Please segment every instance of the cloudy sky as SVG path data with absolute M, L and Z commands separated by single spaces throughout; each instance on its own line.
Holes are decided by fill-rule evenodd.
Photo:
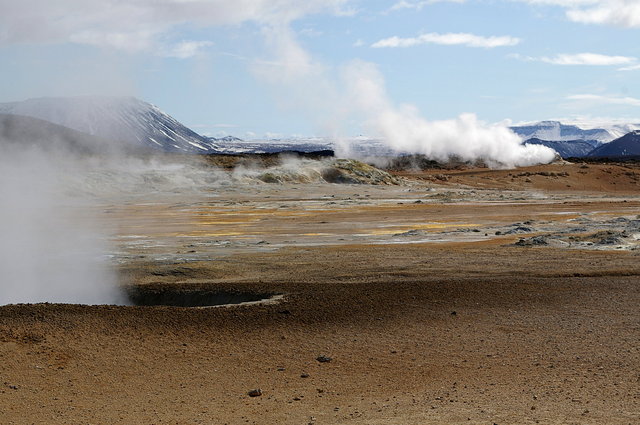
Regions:
M 515 122 L 557 118 L 640 120 L 640 0 L 125 0 L 0 0 L 0 101 L 14 101 L 32 97 L 82 95 L 132 95 L 155 104 L 198 132 L 253 137 L 280 135 L 354 135 L 367 132 L 359 113 L 375 101 L 381 108 L 431 120 L 448 120 L 470 112 L 489 123 L 511 120 Z

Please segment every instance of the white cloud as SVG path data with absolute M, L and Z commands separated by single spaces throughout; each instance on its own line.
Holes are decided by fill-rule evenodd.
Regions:
M 155 38 L 159 35 L 159 31 L 149 29 L 147 30 L 141 29 L 141 30 L 126 32 L 113 31 L 107 32 L 102 32 L 90 30 L 82 30 L 68 35 L 68 41 L 73 43 L 112 48 L 132 53 L 147 50 L 152 50 L 155 45 Z
M 592 5 L 597 3 L 602 0 L 515 0 L 518 1 L 535 5 L 547 5 L 567 7 L 575 7 L 587 5 Z
M 600 24 L 630 28 L 636 28 L 640 27 L 640 2 L 637 0 L 518 0 L 530 4 L 538 4 L 559 6 L 566 8 L 566 16 L 571 21 L 589 24 Z
M 420 10 L 426 6 L 431 5 L 437 3 L 442 3 L 446 2 L 451 3 L 463 3 L 467 0 L 430 0 L 412 1 L 400 0 L 393 5 L 389 10 L 391 11 L 405 9 L 411 9 Z
M 519 44 L 521 40 L 517 38 L 509 36 L 493 36 L 487 37 L 464 33 L 448 33 L 444 34 L 432 33 L 428 33 L 412 38 L 403 38 L 395 36 L 380 40 L 370 46 L 374 48 L 386 48 L 409 47 L 424 44 L 455 45 L 463 45 L 469 47 L 491 48 L 507 46 L 513 46 Z
M 567 12 L 568 19 L 578 22 L 596 24 L 606 24 L 616 26 L 632 28 L 635 27 L 640 27 L 640 3 L 636 0 L 612 0 L 599 2 L 592 6 L 588 7 L 572 9 Z
M 192 25 L 201 26 L 235 25 L 251 21 L 261 25 L 282 26 L 308 14 L 327 12 L 344 15 L 354 12 L 345 7 L 350 0 L 309 0 L 302 2 L 295 0 L 238 0 L 231 2 L 224 0 L 139 0 L 135 1 L 107 0 L 98 1 L 70 0 L 45 1 L 39 0 L 0 0 L 0 45 L 23 43 L 63 43 L 68 42 L 115 48 L 132 52 L 158 50 L 161 38 L 173 28 L 187 23 Z M 189 53 L 189 46 L 185 44 L 183 54 Z
M 582 53 L 578 54 L 560 54 L 550 58 L 545 57 L 540 60 L 549 63 L 559 65 L 587 65 L 600 66 L 623 65 L 633 63 L 636 59 L 632 57 L 622 56 L 614 56 L 590 53 Z
M 299 35 L 311 38 L 319 37 L 323 35 L 325 33 L 322 31 L 318 30 L 314 28 L 305 28 L 297 32 Z
M 618 71 L 631 71 L 640 70 L 640 64 L 635 64 L 637 65 L 633 65 L 625 67 L 619 68 Z
M 551 57 L 537 57 L 525 56 L 517 54 L 510 55 L 510 57 L 516 59 L 524 61 L 538 61 L 556 65 L 575 66 L 575 65 L 594 66 L 602 66 L 625 65 L 632 64 L 638 60 L 634 57 L 605 55 L 592 53 L 581 53 L 577 54 L 561 54 Z
M 635 98 L 631 97 L 624 97 L 603 95 L 593 94 L 577 94 L 565 97 L 568 100 L 591 103 L 592 104 L 604 104 L 617 105 L 636 106 L 640 106 L 640 99 Z
M 200 54 L 203 49 L 214 44 L 208 41 L 182 41 L 165 52 L 164 53 L 165 56 L 178 58 L 183 59 L 189 58 Z

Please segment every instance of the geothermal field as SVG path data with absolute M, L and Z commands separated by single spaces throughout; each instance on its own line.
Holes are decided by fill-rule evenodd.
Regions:
M 0 262 L 5 286 L 0 314 L 0 424 L 632 424 L 640 422 L 640 312 L 640 197 L 640 163 L 634 161 L 559 160 L 547 165 L 503 169 L 465 163 L 363 162 L 320 155 L 196 155 L 168 154 L 114 160 L 99 156 L 70 161 L 33 154 L 0 187 L 4 202 Z
M 640 425 L 640 0 L 0 0 L 0 425 Z

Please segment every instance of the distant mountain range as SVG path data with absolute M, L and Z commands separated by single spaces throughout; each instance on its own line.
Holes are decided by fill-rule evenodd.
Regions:
M 512 131 L 519 135 L 525 140 L 532 139 L 537 139 L 549 141 L 574 141 L 578 140 L 595 141 L 606 143 L 616 139 L 634 130 L 640 130 L 640 124 L 605 124 L 599 127 L 584 129 L 576 125 L 570 124 L 564 124 L 558 121 L 543 121 L 535 123 L 510 127 Z
M 614 124 L 604 125 L 600 128 L 583 129 L 575 125 L 569 125 L 556 121 L 544 121 L 537 123 L 511 127 L 512 131 L 524 138 L 526 144 L 537 144 L 547 146 L 557 151 L 563 158 L 574 157 L 583 157 L 602 156 L 617 157 L 639 154 L 633 153 L 637 149 L 634 144 L 635 137 L 626 137 L 640 132 L 640 124 Z
M 103 139 L 40 119 L 20 115 L 0 114 L 0 143 L 17 150 L 23 150 L 27 147 L 38 146 L 53 151 L 62 149 L 82 154 L 100 153 L 113 148 L 109 142 Z
M 603 144 L 596 140 L 579 140 L 557 141 L 542 140 L 537 138 L 532 138 L 525 141 L 528 144 L 532 144 L 543 145 L 555 150 L 562 158 L 575 157 L 582 157 L 586 156 L 596 148 Z
M 599 146 L 588 154 L 589 157 L 615 157 L 636 156 L 640 156 L 640 131 L 633 131 L 609 143 Z
M 45 143 L 52 143 L 50 139 L 55 139 L 56 143 L 66 140 L 65 145 L 94 152 L 121 149 L 132 151 L 143 150 L 204 154 L 221 153 L 272 153 L 286 151 L 299 151 L 306 152 L 336 149 L 336 141 L 328 138 L 300 138 L 245 141 L 233 136 L 218 138 L 203 136 L 193 131 L 153 105 L 132 97 L 110 97 L 87 96 L 63 98 L 39 98 L 18 102 L 0 103 L 0 138 L 25 143 L 36 140 Z M 607 124 L 594 128 L 586 128 L 557 121 L 543 121 L 536 123 L 510 127 L 528 143 L 547 146 L 555 150 L 563 157 L 608 156 L 638 155 L 637 145 L 640 132 L 640 124 Z M 351 155 L 362 156 L 389 156 L 403 154 L 392 150 L 383 140 L 359 136 L 345 141 Z
M 22 102 L 0 103 L 0 113 L 20 115 L 37 118 L 127 146 L 152 148 L 170 152 L 206 153 L 217 152 L 217 146 L 214 139 L 209 139 L 194 132 L 155 106 L 132 97 L 107 97 L 87 96 L 85 97 L 53 98 L 44 98 L 30 99 Z
M 330 141 L 323 141 L 316 139 L 272 139 L 266 140 L 246 141 L 233 137 L 224 137 L 226 138 L 215 139 L 221 153 L 226 153 L 230 154 L 239 153 L 250 153 L 254 154 L 267 153 L 274 153 L 290 151 L 303 152 L 315 152 L 328 150 L 332 150 L 334 143 Z

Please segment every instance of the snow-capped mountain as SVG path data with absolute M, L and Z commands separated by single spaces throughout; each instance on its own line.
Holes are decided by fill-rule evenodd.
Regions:
M 333 150 L 333 142 L 326 140 L 317 138 L 281 139 L 255 140 L 246 141 L 230 136 L 217 139 L 210 139 L 218 145 L 220 152 L 227 153 L 274 153 L 290 151 L 305 152 L 313 152 L 329 150 Z
M 83 96 L 64 98 L 39 98 L 16 102 L 0 104 L 0 113 L 23 115 L 41 119 L 127 146 L 150 147 L 169 152 L 214 153 L 219 150 L 215 142 L 199 135 L 153 105 L 132 97 L 115 97 Z
M 72 152 L 78 154 L 89 154 L 109 152 L 110 147 L 108 142 L 103 139 L 40 119 L 26 116 L 11 114 L 0 114 L 0 146 L 16 149 L 35 146 L 51 151 L 57 151 Z
M 601 142 L 594 140 L 580 140 L 558 141 L 553 141 L 543 140 L 536 138 L 533 138 L 526 140 L 525 144 L 536 144 L 546 146 L 556 151 L 562 158 L 577 157 L 582 157 L 586 156 L 595 148 L 603 144 Z
M 243 140 L 237 137 L 229 135 L 226 136 L 218 138 L 214 137 L 206 137 L 207 140 L 214 142 L 221 142 L 225 143 L 238 142 L 242 142 Z
M 570 125 L 564 124 L 558 121 L 543 121 L 536 123 L 511 127 L 511 130 L 522 137 L 526 140 L 535 138 L 540 140 L 553 141 L 591 140 L 594 140 L 605 143 L 615 139 L 616 135 L 603 128 L 599 128 L 583 129 L 575 125 Z
M 640 131 L 633 131 L 609 143 L 603 145 L 590 152 L 588 156 L 593 157 L 611 157 L 636 156 L 640 156 Z

